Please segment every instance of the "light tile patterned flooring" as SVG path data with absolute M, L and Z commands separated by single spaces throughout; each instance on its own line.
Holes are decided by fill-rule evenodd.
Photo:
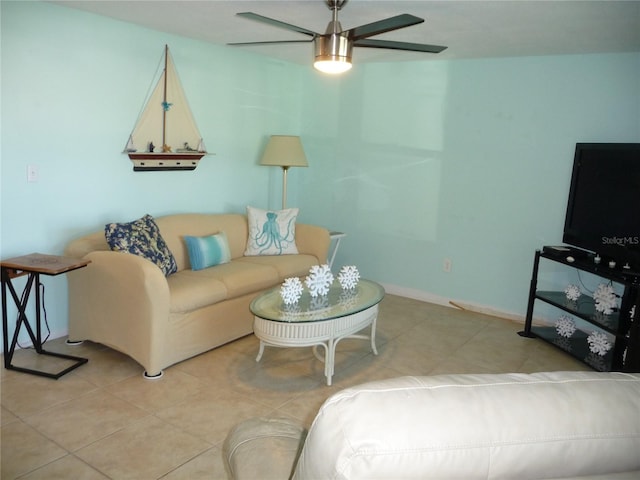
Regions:
M 162 380 L 143 380 L 141 367 L 131 359 L 106 347 L 88 342 L 76 347 L 66 346 L 63 338 L 47 342 L 48 350 L 88 357 L 90 361 L 57 381 L 1 369 L 1 479 L 167 479 L 227 479 L 221 452 L 222 442 L 230 429 L 241 420 L 255 416 L 283 415 L 292 417 L 309 426 L 321 404 L 332 394 L 346 387 L 369 381 L 405 375 L 432 375 L 446 373 L 485 373 L 566 370 L 590 370 L 586 366 L 540 340 L 523 338 L 516 334 L 523 326 L 511 321 L 390 295 L 381 302 L 377 333 L 378 356 L 374 356 L 367 341 L 350 339 L 339 342 L 333 386 L 326 386 L 322 364 L 313 355 L 310 348 L 285 349 L 267 348 L 260 363 L 255 362 L 259 341 L 251 335 L 167 369 Z M 15 362 L 52 364 L 52 358 L 36 359 L 31 350 L 16 352 Z

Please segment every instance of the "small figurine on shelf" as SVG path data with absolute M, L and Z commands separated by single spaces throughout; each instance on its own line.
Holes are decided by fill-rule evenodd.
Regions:
M 148 147 L 148 151 L 149 153 L 153 153 L 155 149 L 155 144 L 154 146 L 153 142 L 149 142 Z
M 183 145 L 183 147 L 178 149 L 178 152 L 194 152 L 197 150 L 192 148 L 191 148 L 188 142 L 184 142 Z

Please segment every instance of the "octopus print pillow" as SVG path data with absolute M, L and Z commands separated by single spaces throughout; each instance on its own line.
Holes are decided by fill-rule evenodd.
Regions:
M 273 211 L 264 210 L 248 206 L 247 211 L 249 234 L 245 256 L 272 255 L 298 254 L 298 250 L 295 242 L 295 224 L 299 209 L 295 208 Z

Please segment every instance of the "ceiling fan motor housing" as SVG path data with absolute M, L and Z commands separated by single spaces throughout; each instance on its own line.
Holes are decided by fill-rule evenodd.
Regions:
M 339 33 L 332 33 L 328 34 L 320 35 L 314 38 L 314 53 L 315 61 L 330 61 L 351 62 L 352 55 L 353 43 L 347 37 L 342 35 Z

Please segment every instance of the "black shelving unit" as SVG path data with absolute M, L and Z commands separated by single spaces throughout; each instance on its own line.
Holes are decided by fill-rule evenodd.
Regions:
M 599 371 L 615 371 L 640 372 L 640 284 L 640 274 L 623 267 L 610 267 L 605 258 L 597 263 L 594 255 L 580 250 L 563 247 L 544 247 L 542 251 L 536 250 L 535 255 L 524 331 L 518 332 L 521 336 L 539 338 L 550 343 Z M 548 290 L 538 290 L 538 273 L 541 259 L 546 259 L 624 285 L 624 291 L 621 297 L 619 309 L 608 316 L 596 311 L 594 299 L 584 294 L 576 301 L 568 301 L 564 291 Z M 534 325 L 534 309 L 537 302 L 542 302 L 553 310 L 558 310 L 578 319 L 581 324 L 588 326 L 590 330 L 602 332 L 613 341 L 612 348 L 602 355 L 590 351 L 587 339 L 590 334 L 579 328 L 569 337 L 562 336 L 550 322 L 543 325 Z M 635 304 L 635 319 L 631 319 L 631 310 Z

